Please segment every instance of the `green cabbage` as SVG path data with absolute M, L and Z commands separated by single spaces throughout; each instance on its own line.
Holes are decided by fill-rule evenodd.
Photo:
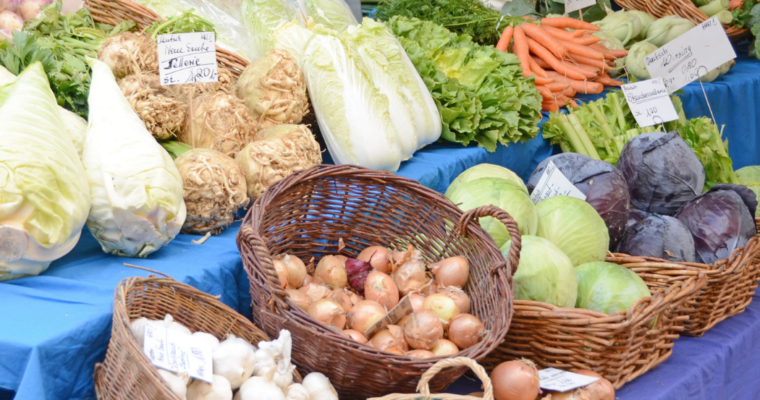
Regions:
M 253 60 L 257 59 L 273 48 L 273 32 L 278 28 L 294 20 L 300 20 L 300 14 L 298 9 L 285 1 L 287 0 L 244 0 L 242 4 L 242 14 L 244 25 L 247 29 L 251 37 L 251 44 L 250 55 Z
M 519 266 L 513 277 L 514 285 L 514 295 L 516 300 L 529 300 L 542 302 L 565 308 L 571 308 L 575 307 L 578 287 L 575 270 L 571 261 L 560 249 L 547 240 L 536 236 L 523 235 Z M 501 248 L 502 254 L 507 258 L 511 243 L 510 239 Z
M 747 166 L 735 171 L 739 184 L 746 186 L 754 192 L 760 200 L 760 166 Z
M 110 69 L 105 63 L 97 60 L 90 60 L 92 68 L 92 81 L 88 99 L 90 120 L 85 143 L 83 161 L 90 184 L 92 205 L 87 222 L 88 227 L 105 252 L 124 256 L 145 257 L 165 245 L 176 236 L 184 222 L 186 214 L 181 177 L 171 157 L 146 129 L 144 123 L 133 110 L 120 90 Z
M 658 47 L 663 46 L 696 26 L 694 23 L 687 19 L 672 15 L 668 15 L 653 22 L 650 26 L 646 37 L 646 41 Z
M 519 186 L 528 195 L 528 190 L 523 181 L 517 174 L 506 168 L 493 164 L 483 163 L 472 167 L 464 171 L 451 183 L 446 192 L 447 197 L 462 185 L 473 180 L 484 178 L 501 178 L 511 182 Z
M 578 288 L 576 308 L 588 309 L 608 314 L 626 310 L 640 299 L 646 297 L 651 297 L 651 293 L 643 280 L 634 272 L 620 265 L 604 262 L 593 262 L 581 265 L 575 268 Z
M 467 211 L 481 206 L 494 205 L 509 213 L 517 223 L 521 234 L 526 235 L 536 235 L 537 222 L 536 208 L 526 191 L 518 185 L 510 181 L 499 178 L 482 178 L 463 183 L 445 196 L 463 211 Z M 510 236 L 504 224 L 495 218 L 489 217 L 479 218 L 480 225 L 493 238 L 496 245 L 500 247 L 508 240 Z
M 561 249 L 570 259 L 575 267 L 588 262 L 605 260 L 609 244 L 609 233 L 604 221 L 595 209 L 588 203 L 577 198 L 566 196 L 554 196 L 540 202 L 535 207 L 538 218 L 537 236 L 547 239 Z
M 352 11 L 348 5 L 344 0 L 304 0 L 308 16 L 314 19 L 315 23 L 323 25 L 328 28 L 337 31 L 341 31 L 349 26 L 357 25 L 358 23 Z
M 37 62 L 28 67 L 9 88 L 7 99 L 0 108 L 0 119 L 2 123 L 2 138 L 0 142 L 0 280 L 12 279 L 27 275 L 36 275 L 47 269 L 50 263 L 68 253 L 78 241 L 90 207 L 90 193 L 84 169 L 76 150 L 62 128 L 63 124 L 60 111 L 41 63 Z

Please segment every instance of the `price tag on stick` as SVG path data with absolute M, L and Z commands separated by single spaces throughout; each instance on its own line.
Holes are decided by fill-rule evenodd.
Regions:
M 196 340 L 191 336 L 185 333 L 167 329 L 155 323 L 149 322 L 145 325 L 144 346 L 143 351 L 154 366 L 176 373 L 186 372 L 190 377 L 213 384 L 213 372 L 212 349 L 206 344 Z
M 531 200 L 536 204 L 548 198 L 561 195 L 574 197 L 585 201 L 586 197 L 556 166 L 552 161 L 550 161 L 540 178 L 531 195 Z
M 645 57 L 643 62 L 651 76 L 662 78 L 670 94 L 686 85 L 736 57 L 734 50 L 722 26 L 715 16 L 683 34 Z
M 637 122 L 640 127 L 646 127 L 678 119 L 678 115 L 673 105 L 662 78 L 657 78 L 648 80 L 622 85 L 622 89 L 629 106 Z
M 596 5 L 596 0 L 565 0 L 564 5 L 565 3 L 565 14 L 568 14 L 572 12 L 580 10 L 584 8 L 589 7 Z
M 157 36 L 159 71 L 161 85 L 171 85 L 214 82 L 218 82 L 215 36 L 214 32 L 196 32 L 189 33 L 162 35 Z

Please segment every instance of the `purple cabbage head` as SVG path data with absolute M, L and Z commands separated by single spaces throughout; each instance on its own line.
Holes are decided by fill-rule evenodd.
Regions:
M 627 230 L 625 235 L 620 244 L 619 252 L 632 255 L 654 257 L 674 261 L 696 262 L 695 244 L 688 228 L 677 219 L 669 216 L 650 215 Z
M 711 190 L 687 203 L 677 212 L 676 217 L 690 230 L 695 244 L 698 260 L 709 265 L 730 256 L 734 250 L 745 245 L 751 238 L 757 235 L 757 230 L 752 212 L 757 208 L 757 201 L 752 191 L 743 191 L 741 187 L 726 184 L 714 186 Z
M 600 215 L 608 228 L 610 239 L 610 248 L 614 249 L 617 244 L 624 234 L 628 218 L 629 202 L 628 188 L 622 174 L 613 166 L 605 161 L 595 160 L 587 156 L 575 153 L 563 153 L 548 158 L 541 162 L 532 173 L 527 183 L 528 190 L 532 192 L 550 161 L 583 193 L 587 196 L 586 200 Z
M 629 211 L 627 224 L 626 225 L 626 230 L 630 228 L 636 224 L 642 221 L 653 214 L 642 211 L 635 209 L 630 209 Z
M 705 182 L 705 170 L 691 148 L 681 138 L 676 131 L 667 133 L 656 132 L 642 134 L 631 139 L 625 146 L 616 165 L 627 182 L 630 193 L 631 205 L 640 210 L 665 215 L 674 215 L 678 209 L 701 193 Z

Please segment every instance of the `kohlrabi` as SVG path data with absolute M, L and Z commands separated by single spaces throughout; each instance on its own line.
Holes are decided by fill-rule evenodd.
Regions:
M 658 47 L 661 47 L 696 26 L 694 23 L 687 19 L 676 16 L 670 15 L 654 21 L 649 27 L 647 34 L 646 41 Z

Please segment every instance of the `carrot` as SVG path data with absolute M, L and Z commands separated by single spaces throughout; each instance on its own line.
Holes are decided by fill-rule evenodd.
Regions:
M 558 58 L 560 59 L 564 58 L 567 53 L 567 49 L 550 34 L 540 26 L 530 23 L 521 24 L 521 27 L 527 36 L 536 41 L 549 50 Z
M 576 39 L 571 42 L 578 44 L 586 46 L 589 46 L 603 40 L 601 38 L 594 36 L 585 36 L 580 38 L 574 38 Z
M 543 111 L 552 112 L 557 112 L 559 111 L 559 107 L 557 103 L 555 102 L 545 101 L 547 102 L 542 102 L 542 109 Z
M 591 77 L 588 77 L 588 79 L 592 79 L 594 78 L 602 72 L 600 69 L 589 65 L 583 64 L 573 60 L 567 59 L 569 60 L 565 60 L 568 65 L 571 65 L 581 71 L 587 72 L 588 74 L 592 74 L 595 76 Z
M 568 102 L 568 106 L 574 108 L 579 108 L 579 105 L 575 100 L 571 99 Z
M 542 77 L 535 75 L 535 72 L 530 75 L 534 77 L 534 83 L 537 85 L 545 85 L 550 84 L 554 82 L 554 80 L 550 78 Z
M 565 30 L 556 28 L 549 26 L 542 27 L 550 34 L 556 38 L 561 40 L 582 45 L 588 45 L 596 43 L 603 39 L 593 36 L 577 37 L 573 35 L 573 33 Z
M 556 95 L 549 90 L 546 86 L 537 85 L 536 88 L 539 92 L 543 98 L 549 100 L 557 98 L 560 95 Z
M 730 0 L 728 10 L 732 10 L 736 8 L 741 6 L 743 2 L 743 0 Z
M 568 52 L 572 54 L 598 60 L 604 60 L 604 54 L 600 52 L 585 46 L 573 43 L 560 40 L 560 43 L 566 47 Z
M 605 74 L 601 74 L 595 78 L 595 81 L 602 84 L 606 86 L 613 86 L 617 87 L 622 86 L 623 83 L 621 81 L 611 78 L 609 75 Z
M 533 56 L 532 55 L 531 59 L 534 63 L 540 67 L 545 70 L 547 69 L 551 69 L 552 67 L 545 61 L 537 57 Z M 531 68 L 533 64 L 531 62 Z
M 552 83 L 544 86 L 547 88 L 552 92 L 555 93 L 561 93 L 565 91 L 570 86 L 566 83 L 558 82 L 554 82 Z
M 506 52 L 511 40 L 513 33 L 513 27 L 509 24 L 504 30 L 496 46 L 497 49 L 503 52 Z
M 591 66 L 603 72 L 609 69 L 609 65 L 603 61 L 595 59 L 593 59 L 573 54 L 568 57 L 569 58 L 579 64 L 583 64 Z
M 533 57 L 530 57 L 529 62 L 531 70 L 538 76 L 545 78 L 548 78 L 548 75 L 547 75 L 545 70 L 539 65 L 538 64 Z
M 529 50 L 529 46 L 524 32 L 520 26 L 518 26 L 513 29 L 514 41 L 513 50 L 519 59 L 521 66 L 523 70 L 523 76 L 528 77 L 532 74 L 531 72 L 529 60 L 530 56 Z
M 527 20 L 536 21 L 536 19 L 531 17 L 527 15 L 526 15 L 522 17 L 523 19 Z
M 608 48 L 608 52 L 616 58 L 622 58 L 627 56 L 628 52 L 628 50 L 609 50 Z
M 577 91 L 573 88 L 568 86 L 563 92 L 562 95 L 569 97 L 572 97 L 576 95 L 577 93 Z
M 579 93 L 586 94 L 597 94 L 603 92 L 603 85 L 599 83 L 581 80 L 576 80 L 568 78 L 556 72 L 552 71 L 547 71 L 547 74 L 558 82 L 562 82 L 567 83 L 574 89 Z
M 600 30 L 600 28 L 592 24 L 582 21 L 578 20 L 568 17 L 551 17 L 547 18 L 543 18 L 541 21 L 541 24 L 551 26 L 557 28 L 569 28 L 573 29 L 594 31 L 595 32 Z
M 573 79 L 584 80 L 587 78 L 592 78 L 596 75 L 594 74 L 589 75 L 587 72 L 581 71 L 569 65 L 564 63 L 555 57 L 545 48 L 538 43 L 528 37 L 527 40 L 530 50 L 538 57 L 545 61 L 556 71 Z

